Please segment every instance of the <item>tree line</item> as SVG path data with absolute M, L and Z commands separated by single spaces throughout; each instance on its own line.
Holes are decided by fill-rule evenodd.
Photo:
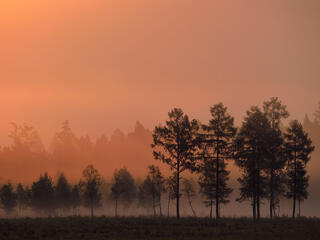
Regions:
M 263 103 L 263 108 L 256 106 L 251 107 L 247 112 L 240 128 L 234 127 L 234 119 L 227 111 L 227 107 L 220 103 L 210 108 L 211 118 L 207 124 L 203 124 L 194 119 L 190 120 L 188 116 L 180 108 L 175 108 L 167 114 L 169 118 L 163 125 L 156 126 L 153 132 L 153 142 L 152 146 L 155 159 L 159 160 L 169 165 L 174 174 L 176 206 L 176 217 L 180 218 L 180 206 L 179 208 L 181 174 L 187 170 L 200 175 L 199 180 L 201 192 L 206 198 L 206 203 L 210 208 L 210 216 L 212 216 L 212 208 L 215 204 L 215 218 L 220 218 L 220 205 L 228 203 L 230 194 L 232 190 L 228 185 L 229 176 L 230 172 L 226 169 L 227 161 L 233 160 L 240 170 L 242 175 L 238 179 L 240 186 L 240 195 L 236 201 L 251 201 L 253 220 L 259 219 L 261 215 L 260 208 L 263 200 L 269 200 L 270 218 L 274 216 L 282 195 L 292 200 L 292 218 L 296 217 L 296 204 L 299 204 L 308 197 L 309 176 L 307 175 L 306 166 L 310 159 L 310 154 L 315 150 L 310 138 L 299 121 L 293 120 L 285 130 L 280 120 L 288 117 L 289 113 L 285 107 L 278 98 L 272 98 Z
M 252 208 L 252 215 L 254 220 L 261 218 L 260 208 L 263 202 L 268 201 L 270 218 L 274 217 L 279 209 L 281 197 L 292 199 L 292 217 L 296 217 L 296 209 L 298 204 L 299 216 L 301 202 L 308 198 L 309 177 L 306 170 L 306 166 L 314 149 L 310 138 L 299 121 L 295 120 L 291 121 L 288 127 L 284 127 L 282 120 L 289 117 L 289 113 L 285 107 L 278 98 L 273 98 L 263 103 L 263 107 L 254 106 L 248 110 L 240 128 L 235 127 L 233 118 L 222 103 L 218 103 L 210 108 L 211 119 L 206 125 L 195 119 L 190 120 L 188 116 L 181 109 L 175 108 L 168 113 L 169 119 L 163 124 L 154 127 L 152 137 L 153 141 L 151 145 L 155 159 L 161 161 L 169 166 L 172 171 L 171 176 L 165 178 L 158 167 L 154 165 L 148 166 L 148 174 L 141 184 L 137 184 L 130 173 L 126 168 L 115 170 L 113 176 L 107 196 L 113 201 L 114 209 L 114 215 L 118 216 L 118 205 L 127 207 L 136 202 L 142 207 L 153 210 L 153 215 L 169 215 L 171 201 L 176 201 L 176 217 L 180 218 L 180 199 L 183 195 L 187 200 L 193 215 L 198 216 L 191 202 L 198 193 L 205 199 L 204 204 L 209 207 L 209 216 L 213 217 L 215 210 L 215 216 L 218 220 L 221 215 L 221 205 L 230 203 L 230 195 L 233 190 L 228 183 L 230 172 L 226 166 L 233 161 L 242 174 L 238 179 L 240 186 L 240 194 L 236 200 L 237 202 L 250 201 Z M 77 184 L 71 184 L 67 179 L 64 174 L 60 174 L 55 184 L 47 173 L 40 175 L 39 179 L 30 186 L 24 186 L 20 184 L 14 189 L 11 183 L 3 185 L 0 190 L 0 202 L 3 209 L 10 215 L 16 209 L 20 214 L 26 209 L 31 209 L 40 214 L 53 215 L 78 214 L 81 206 L 88 208 L 92 217 L 94 210 L 102 205 L 103 196 L 101 191 L 103 182 L 102 177 L 93 165 L 89 165 L 82 171 L 82 178 Z M 195 175 L 198 180 L 198 185 L 190 178 L 181 177 L 186 170 Z M 65 135 L 71 131 L 66 124 L 64 129 L 58 137 L 62 139 L 67 139 L 73 137 Z M 167 213 L 163 213 L 163 197 L 167 197 Z

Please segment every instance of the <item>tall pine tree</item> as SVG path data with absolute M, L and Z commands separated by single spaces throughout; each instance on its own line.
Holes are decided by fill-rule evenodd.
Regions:
M 310 155 L 314 150 L 314 146 L 312 146 L 312 142 L 308 135 L 304 130 L 301 123 L 295 120 L 290 123 L 290 125 L 285 134 L 285 147 L 288 159 L 287 172 L 288 179 L 287 184 L 288 190 L 286 196 L 289 198 L 293 199 L 292 217 L 295 218 L 296 214 L 296 200 L 298 199 L 299 201 L 304 200 L 307 196 L 308 178 L 306 175 L 306 166 L 310 159 Z

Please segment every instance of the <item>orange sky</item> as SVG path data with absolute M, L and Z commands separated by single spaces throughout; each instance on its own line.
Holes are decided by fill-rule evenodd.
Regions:
M 102 132 L 110 135 L 116 127 L 127 131 L 132 129 L 136 120 L 140 120 L 147 128 L 152 129 L 155 124 L 165 119 L 170 108 L 174 106 L 181 107 L 192 116 L 205 122 L 209 117 L 208 108 L 216 102 L 223 101 L 239 123 L 250 105 L 260 104 L 272 96 L 278 96 L 285 103 L 294 118 L 302 119 L 305 113 L 312 114 L 317 107 L 320 85 L 320 30 L 320 1 L 281 0 L 248 1 L 180 0 L 70 0 L 66 1 L 40 0 L 0 0 L 0 107 L 1 111 L 0 126 L 0 144 L 6 143 L 9 122 L 27 123 L 35 126 L 46 141 L 58 130 L 62 121 L 68 118 L 76 133 L 96 135 Z

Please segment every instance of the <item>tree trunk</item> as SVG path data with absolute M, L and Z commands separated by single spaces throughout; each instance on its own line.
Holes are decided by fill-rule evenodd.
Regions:
M 302 200 L 298 199 L 298 217 L 302 216 L 300 215 L 301 213 L 301 207 L 300 203 L 301 205 L 301 201 Z
M 117 211 L 117 206 L 118 208 L 117 204 L 118 205 L 117 197 L 115 200 L 115 216 L 116 218 L 118 216 Z
M 177 169 L 176 186 L 176 218 L 179 219 L 180 219 L 180 205 L 179 207 L 180 201 L 179 201 L 180 199 L 179 192 L 180 188 L 179 184 L 180 178 L 180 161 L 178 158 L 177 163 Z
M 162 216 L 162 212 L 161 199 L 161 192 L 159 195 L 159 212 L 160 216 Z
M 156 216 L 156 212 L 155 201 L 155 197 L 153 192 L 153 199 L 152 197 L 153 205 L 154 216 Z
M 196 214 L 193 208 L 191 200 L 189 194 L 188 197 L 188 201 L 191 209 L 194 217 L 196 217 Z
M 254 222 L 256 219 L 256 197 L 254 193 L 252 199 L 252 203 L 253 217 Z
M 91 217 L 95 216 L 94 215 L 94 211 L 93 202 L 91 200 Z
M 213 206 L 212 208 L 213 204 L 213 202 L 214 201 L 210 200 L 210 219 L 212 219 L 212 214 Z
M 170 209 L 170 194 L 168 194 L 168 204 L 167 213 L 167 217 L 169 217 Z
M 297 170 L 296 155 L 296 151 L 295 149 L 294 162 L 294 182 L 293 197 L 293 209 L 292 218 L 295 218 L 296 201 L 296 180 Z
M 271 166 L 270 175 L 270 219 L 274 218 L 273 217 L 274 201 L 273 183 L 274 174 L 273 167 L 273 166 Z M 271 164 L 273 165 L 273 163 Z
M 219 219 L 220 216 L 219 215 L 219 187 L 220 187 L 219 184 L 219 149 L 217 149 L 216 167 L 216 194 L 215 198 L 216 204 L 216 219 Z M 220 142 L 216 143 L 219 144 L 219 143 Z M 218 140 L 219 142 L 219 139 Z

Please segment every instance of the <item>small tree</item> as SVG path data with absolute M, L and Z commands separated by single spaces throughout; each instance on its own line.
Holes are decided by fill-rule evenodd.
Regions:
M 13 211 L 17 205 L 17 196 L 13 189 L 12 185 L 9 183 L 4 185 L 3 185 L 0 191 L 0 199 L 2 207 L 8 215 L 13 212 Z
M 32 195 L 31 204 L 33 209 L 40 212 L 40 213 L 44 213 L 51 214 L 55 209 L 55 195 L 51 176 L 50 178 L 46 172 L 43 176 L 41 174 L 38 181 L 33 183 L 32 188 Z
M 227 180 L 229 180 L 229 171 L 226 170 L 226 165 L 225 160 L 232 158 L 233 142 L 236 133 L 236 129 L 234 126 L 234 118 L 229 115 L 225 106 L 221 103 L 212 106 L 210 110 L 212 118 L 209 121 L 208 125 L 202 125 L 202 129 L 205 133 L 202 133 L 202 141 L 201 148 L 202 148 L 200 172 L 202 175 L 200 178 L 200 185 L 202 189 L 202 193 L 209 199 L 210 207 L 211 205 L 210 216 L 212 216 L 212 204 L 214 201 L 216 208 L 216 218 L 220 218 L 220 203 L 226 204 L 230 201 L 226 200 L 232 191 L 227 185 Z
M 133 178 L 128 170 L 125 167 L 118 170 L 116 169 L 114 172 L 111 189 L 111 195 L 115 202 L 115 216 L 118 216 L 118 204 L 121 203 L 126 207 L 128 207 L 136 197 L 136 186 Z
M 314 146 L 312 146 L 312 142 L 308 135 L 304 130 L 301 123 L 295 120 L 290 123 L 290 125 L 285 134 L 285 147 L 287 154 L 288 160 L 287 173 L 288 179 L 287 184 L 288 190 L 286 196 L 293 199 L 292 217 L 295 218 L 296 208 L 296 200 L 299 199 L 303 201 L 307 197 L 308 177 L 306 177 L 306 166 L 310 159 L 310 155 L 314 150 Z
M 188 179 L 184 178 L 182 182 L 183 186 L 182 192 L 183 190 L 183 192 L 186 196 L 190 207 L 192 211 L 194 217 L 196 217 L 196 213 L 192 205 L 192 198 L 194 198 L 195 194 L 195 189 L 194 182 L 190 179 Z
M 270 212 L 270 218 L 272 218 L 275 210 L 275 203 L 279 203 L 280 197 L 283 193 L 284 187 L 283 188 L 284 182 L 284 168 L 286 160 L 283 156 L 283 141 L 282 134 L 280 128 L 281 119 L 289 117 L 289 113 L 286 109 L 286 105 L 282 105 L 281 101 L 277 98 L 273 97 L 268 101 L 264 102 L 263 109 L 266 116 L 270 122 L 271 127 L 274 131 L 274 135 L 269 143 L 269 156 L 265 159 L 267 160 L 266 165 L 265 171 L 267 175 L 269 184 L 266 190 L 267 192 L 270 204 L 269 208 Z
M 84 206 L 90 209 L 91 217 L 95 216 L 94 215 L 94 208 L 100 207 L 101 206 L 101 202 L 102 196 L 100 192 L 99 193 L 99 189 L 102 183 L 101 177 L 97 169 L 95 169 L 93 165 L 89 165 L 84 169 L 82 174 L 84 179 L 83 186 L 83 190 Z
M 270 143 L 272 138 L 273 140 L 275 133 L 267 117 L 258 107 L 252 107 L 250 111 L 248 111 L 245 119 L 235 140 L 236 151 L 234 156 L 237 164 L 242 171 L 242 175 L 238 180 L 241 186 L 240 189 L 240 196 L 236 201 L 252 200 L 253 219 L 260 218 L 260 209 L 261 201 L 266 195 L 267 178 L 263 173 L 266 166 L 266 159 L 270 154 Z
M 174 175 L 168 177 L 165 181 L 166 193 L 167 191 L 168 197 L 167 214 L 168 218 L 170 215 L 170 204 L 171 200 L 172 200 L 176 199 L 177 195 L 176 181 L 177 177 L 176 178 L 176 173 L 172 174 Z M 181 194 L 179 194 L 179 197 L 181 197 Z
M 74 185 L 71 191 L 70 198 L 70 203 L 73 210 L 73 214 L 76 215 L 80 214 L 79 213 L 79 210 L 81 202 L 80 188 L 78 184 Z
M 19 183 L 16 190 L 17 198 L 17 202 L 19 214 L 21 215 L 23 210 L 30 206 L 31 202 L 31 190 L 27 187 L 22 187 L 24 186 L 20 183 Z
M 71 202 L 71 188 L 66 178 L 63 173 L 61 173 L 58 178 L 55 188 L 56 200 L 57 208 L 59 208 L 61 212 L 66 212 L 69 208 L 70 210 Z
M 148 167 L 149 169 L 149 173 L 143 183 L 139 188 L 139 196 L 140 202 L 147 206 L 148 206 L 152 205 L 154 213 L 154 217 L 156 214 L 156 207 L 159 206 L 159 211 L 161 216 L 162 215 L 161 204 L 161 196 L 164 191 L 164 178 L 161 173 L 158 167 L 152 165 Z
M 199 128 L 198 123 L 196 120 L 189 121 L 189 117 L 183 113 L 181 109 L 174 108 L 171 112 L 168 113 L 169 118 L 166 122 L 165 126 L 156 126 L 153 132 L 153 144 L 151 145 L 154 150 L 153 153 L 155 159 L 160 160 L 165 163 L 169 165 L 171 170 L 173 170 L 176 177 L 176 215 L 178 220 L 180 217 L 180 208 L 179 204 L 180 188 L 180 183 L 181 173 L 188 169 L 192 169 L 195 164 L 195 159 L 194 154 L 196 150 L 197 142 L 197 132 Z

